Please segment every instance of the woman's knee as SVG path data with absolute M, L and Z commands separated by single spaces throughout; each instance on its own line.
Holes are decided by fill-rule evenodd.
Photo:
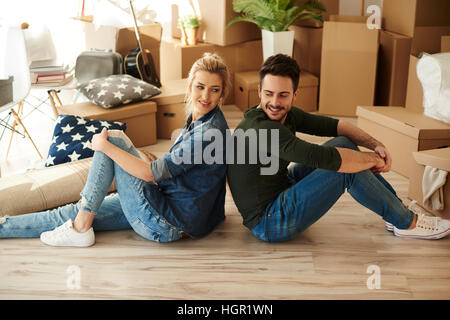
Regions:
M 121 130 L 108 130 L 108 141 L 115 145 L 116 146 L 124 150 L 129 150 L 133 145 L 133 144 L 129 137 Z

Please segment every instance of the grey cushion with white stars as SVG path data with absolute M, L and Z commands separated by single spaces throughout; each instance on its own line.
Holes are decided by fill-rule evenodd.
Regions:
M 93 135 L 101 132 L 104 127 L 111 131 L 113 129 L 125 131 L 127 127 L 125 123 L 102 120 L 92 120 L 72 115 L 59 115 L 56 121 L 52 139 L 45 165 L 47 167 L 63 163 L 70 162 L 86 158 L 92 157 L 94 152 L 91 148 L 91 144 Z
M 92 102 L 105 108 L 109 108 L 149 99 L 150 98 L 161 93 L 160 89 L 155 86 L 126 74 L 120 74 L 96 79 L 86 82 L 78 86 L 77 89 Z

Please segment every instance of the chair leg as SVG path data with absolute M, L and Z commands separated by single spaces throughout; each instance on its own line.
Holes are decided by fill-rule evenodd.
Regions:
M 52 89 L 53 90 L 48 90 L 48 95 L 51 105 L 55 118 L 56 120 L 59 114 L 55 101 L 55 99 L 58 101 L 60 108 L 62 105 L 61 101 L 56 91 Z M 55 98 L 52 96 L 55 95 Z
M 7 150 L 5 159 L 7 159 L 10 149 L 13 139 L 14 135 L 16 131 L 16 128 L 18 124 L 16 119 L 15 119 L 12 124 L 11 127 L 11 134 Z M 22 115 L 23 109 L 24 101 L 22 101 L 18 103 L 18 109 L 17 113 L 19 117 Z
M 41 159 L 43 159 L 42 155 L 41 154 L 35 144 L 31 137 L 26 129 L 17 113 L 13 110 L 15 109 L 11 109 L 11 112 L 17 122 L 22 128 L 23 129 L 25 134 L 27 137 L 31 142 L 38 154 Z

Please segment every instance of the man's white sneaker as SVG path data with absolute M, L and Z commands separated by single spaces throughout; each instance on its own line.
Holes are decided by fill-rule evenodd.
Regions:
M 399 237 L 409 238 L 428 239 L 439 239 L 444 237 L 450 234 L 450 220 L 444 220 L 439 217 L 435 217 L 427 216 L 424 214 L 418 214 L 417 217 L 416 227 L 414 229 L 406 230 L 396 229 L 398 228 L 394 227 L 394 234 Z
M 416 200 L 412 200 L 408 206 L 407 208 L 415 213 L 420 214 L 422 213 L 418 205 L 416 205 L 417 201 Z M 388 222 L 385 222 L 385 226 L 387 231 L 393 232 L 394 230 L 394 225 Z
M 83 233 L 79 233 L 73 228 L 73 224 L 71 218 L 62 225 L 58 227 L 51 231 L 43 232 L 40 237 L 41 241 L 46 244 L 52 246 L 82 247 L 87 247 L 92 246 L 95 242 L 95 237 L 94 232 L 92 227 L 87 231 Z
M 394 225 L 388 222 L 385 223 L 386 227 L 386 230 L 392 232 L 394 231 Z

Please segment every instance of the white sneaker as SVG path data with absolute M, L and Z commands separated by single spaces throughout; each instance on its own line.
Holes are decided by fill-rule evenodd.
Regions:
M 52 246 L 82 247 L 87 247 L 92 246 L 95 242 L 95 237 L 94 232 L 92 227 L 87 231 L 83 233 L 78 232 L 73 228 L 73 224 L 71 218 L 62 225 L 58 227 L 51 231 L 43 232 L 40 237 L 41 241 L 46 244 Z
M 387 231 L 393 232 L 394 230 L 394 225 L 388 222 L 386 222 L 385 225 Z
M 418 214 L 420 214 L 422 213 L 417 205 L 416 207 L 415 205 L 417 202 L 416 200 L 412 200 L 408 206 L 407 208 L 412 211 Z M 394 225 L 388 222 L 386 222 L 385 225 L 387 231 L 394 232 Z
M 450 234 L 450 220 L 445 220 L 438 217 L 427 216 L 424 214 L 418 214 L 417 217 L 416 228 L 409 230 L 404 230 L 398 229 L 394 227 L 394 234 L 399 237 L 409 238 L 428 239 L 439 239 L 444 237 Z

